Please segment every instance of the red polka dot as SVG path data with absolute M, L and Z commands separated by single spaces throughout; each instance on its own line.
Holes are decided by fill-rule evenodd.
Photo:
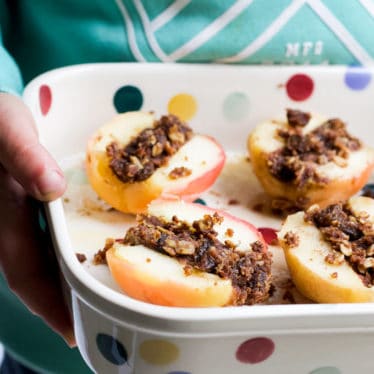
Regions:
M 236 352 L 236 356 L 237 360 L 243 363 L 255 364 L 266 360 L 270 356 L 271 356 L 274 351 L 275 346 L 273 341 L 271 339 L 263 337 L 259 337 L 257 338 L 249 339 L 241 344 L 238 348 Z
M 42 85 L 39 90 L 39 96 L 41 113 L 44 115 L 47 115 L 50 109 L 52 100 L 52 93 L 50 87 L 46 85 Z
M 290 98 L 295 101 L 301 101 L 305 100 L 310 97 L 313 91 L 314 87 L 314 83 L 312 79 L 308 76 L 304 74 L 295 74 L 287 81 L 286 86 L 287 93 Z
M 265 241 L 268 245 L 273 245 L 277 244 L 278 239 L 277 236 L 277 232 L 275 229 L 271 228 L 263 227 L 265 228 L 258 228 L 258 230 L 262 235 Z

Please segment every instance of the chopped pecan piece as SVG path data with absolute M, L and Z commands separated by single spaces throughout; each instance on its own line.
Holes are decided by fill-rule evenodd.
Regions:
M 299 110 L 287 109 L 287 117 L 288 123 L 290 126 L 295 127 L 299 126 L 304 127 L 309 121 L 311 117 L 310 113 L 307 113 Z
M 297 247 L 299 244 L 299 240 L 300 240 L 298 235 L 290 231 L 286 233 L 284 237 L 285 244 L 290 248 Z
M 169 174 L 169 178 L 174 180 L 177 179 L 181 178 L 186 177 L 192 174 L 192 170 L 185 167 L 176 167 L 178 168 L 174 168 Z

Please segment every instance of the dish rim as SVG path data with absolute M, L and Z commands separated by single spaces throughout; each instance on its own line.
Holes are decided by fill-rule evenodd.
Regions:
M 90 304 L 100 311 L 100 302 L 103 301 L 141 316 L 166 322 L 197 322 L 212 323 L 238 320 L 242 321 L 246 320 L 250 321 L 275 319 L 280 322 L 286 319 L 301 318 L 312 319 L 317 321 L 322 318 L 336 319 L 330 328 L 350 328 L 357 329 L 357 323 L 349 326 L 342 322 L 348 319 L 353 322 L 353 317 L 365 318 L 372 323 L 374 328 L 374 303 L 330 304 L 296 304 L 274 305 L 260 305 L 240 307 L 194 308 L 183 308 L 160 306 L 136 300 L 105 285 L 84 269 L 75 256 L 73 248 L 70 242 L 66 223 L 64 217 L 62 197 L 45 205 L 55 247 L 60 256 L 60 263 L 65 277 L 71 288 L 83 298 L 89 294 Z M 182 71 L 186 74 L 196 72 L 204 68 L 229 71 L 235 69 L 250 70 L 254 73 L 266 70 L 274 75 L 279 69 L 290 73 L 303 73 L 312 72 L 320 74 L 340 74 L 349 67 L 341 65 L 329 66 L 261 66 L 205 64 L 187 64 L 183 63 L 173 64 L 121 62 L 115 63 L 90 63 L 57 68 L 44 73 L 30 81 L 25 88 L 23 98 L 27 104 L 31 104 L 40 86 L 46 82 L 62 79 L 64 75 L 96 74 L 97 70 L 130 68 L 140 72 L 150 69 L 163 72 Z M 111 313 L 113 318 L 119 317 L 118 311 L 107 307 L 107 312 Z M 357 67 L 358 70 L 374 72 L 374 67 Z M 370 330 L 369 323 L 364 331 Z M 97 295 L 99 299 L 95 300 L 93 295 Z M 316 325 L 309 328 L 315 330 Z M 290 328 L 290 324 L 284 327 Z

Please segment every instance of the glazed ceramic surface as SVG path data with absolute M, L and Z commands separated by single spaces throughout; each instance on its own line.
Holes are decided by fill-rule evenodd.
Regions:
M 36 118 L 42 142 L 64 169 L 69 186 L 64 197 L 47 205 L 47 214 L 59 264 L 65 281 L 67 294 L 72 310 L 79 349 L 90 367 L 98 373 L 183 374 L 228 373 L 343 374 L 372 371 L 374 367 L 372 352 L 374 344 L 374 304 L 313 304 L 297 292 L 290 281 L 282 251 L 275 245 L 269 245 L 274 257 L 274 276 L 275 292 L 266 305 L 217 308 L 174 308 L 152 305 L 129 298 L 118 289 L 105 265 L 93 265 L 92 258 L 109 237 L 121 237 L 128 226 L 134 222 L 134 217 L 116 212 L 99 200 L 87 182 L 83 161 L 88 138 L 98 128 L 118 113 L 134 110 L 154 111 L 158 115 L 173 113 L 188 121 L 196 131 L 214 136 L 224 147 L 229 157 L 222 174 L 213 187 L 200 197 L 197 202 L 226 210 L 250 221 L 271 237 L 280 227 L 281 221 L 276 217 L 262 214 L 257 207 L 268 200 L 253 176 L 246 152 L 246 139 L 252 128 L 261 121 L 284 115 L 285 107 L 318 112 L 330 117 L 339 117 L 346 121 L 351 131 L 373 147 L 374 93 L 373 70 L 348 67 L 261 67 L 202 65 L 120 64 L 98 64 L 59 69 L 42 75 L 28 85 L 23 97 Z M 82 263 L 78 261 L 76 253 L 84 254 L 87 260 Z

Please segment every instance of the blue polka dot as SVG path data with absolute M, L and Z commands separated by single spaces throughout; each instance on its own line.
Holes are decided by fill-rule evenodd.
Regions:
M 138 87 L 127 85 L 122 87 L 117 90 L 114 96 L 114 105 L 118 113 L 122 113 L 130 111 L 135 111 L 140 110 L 143 104 L 143 97 L 142 93 Z
M 171 371 L 173 372 L 168 372 L 168 374 L 192 374 L 190 372 L 182 371 Z
M 99 333 L 96 338 L 96 343 L 98 348 L 100 352 L 104 357 L 108 361 L 115 365 L 122 365 L 126 363 L 128 355 L 123 345 L 117 340 L 111 336 L 105 334 Z
M 193 202 L 197 204 L 206 205 L 207 205 L 205 201 L 203 199 L 199 198 L 193 201 Z
M 371 73 L 367 70 L 361 67 L 349 67 L 345 74 L 344 80 L 346 85 L 351 89 L 356 91 L 363 90 L 368 86 L 371 80 Z

